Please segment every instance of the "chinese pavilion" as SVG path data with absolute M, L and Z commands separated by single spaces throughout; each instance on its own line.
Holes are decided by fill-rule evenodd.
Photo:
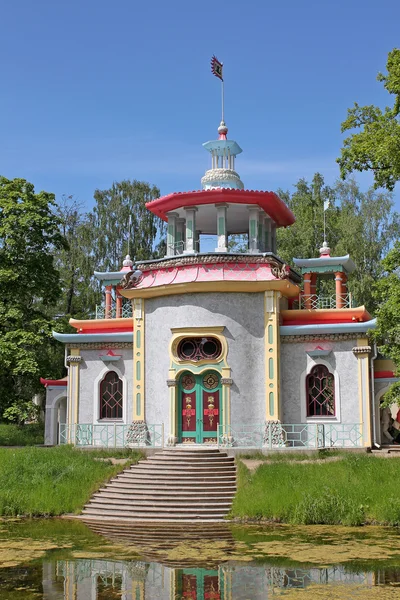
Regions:
M 61 381 L 41 380 L 46 387 L 46 444 L 71 443 L 88 446 L 103 445 L 173 446 L 183 444 L 217 444 L 221 446 L 271 448 L 366 447 L 380 443 L 379 399 L 394 377 L 392 364 L 377 360 L 367 334 L 376 324 L 363 306 L 355 308 L 346 283 L 355 266 L 349 256 L 332 257 L 325 242 L 318 258 L 294 260 L 299 273 L 280 260 L 275 230 L 293 225 L 295 218 L 283 201 L 274 192 L 246 190 L 234 165 L 242 150 L 236 142 L 228 138 L 228 130 L 223 120 L 218 129 L 218 139 L 203 144 L 211 156 L 211 168 L 203 175 L 201 190 L 169 194 L 146 203 L 146 208 L 167 222 L 167 250 L 164 258 L 134 263 L 127 255 L 119 272 L 94 272 L 104 287 L 104 303 L 97 308 L 95 319 L 70 321 L 77 334 L 54 333 L 54 337 L 65 345 L 68 377 Z M 230 251 L 229 236 L 243 234 L 248 241 L 246 252 Z M 319 281 L 329 278 L 335 280 L 335 295 L 321 295 Z M 204 236 L 215 236 L 215 249 L 204 248 Z

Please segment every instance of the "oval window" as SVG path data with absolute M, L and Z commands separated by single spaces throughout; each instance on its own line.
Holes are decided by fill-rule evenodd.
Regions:
M 222 353 L 222 348 L 221 343 L 218 338 L 208 337 L 205 338 L 197 337 L 185 338 L 180 341 L 178 345 L 177 352 L 178 358 L 182 360 L 190 360 L 194 361 L 207 360 L 214 360 L 220 357 Z

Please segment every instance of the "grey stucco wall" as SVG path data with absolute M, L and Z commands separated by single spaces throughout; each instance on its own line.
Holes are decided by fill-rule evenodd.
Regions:
M 103 362 L 99 356 L 107 351 L 105 350 L 81 350 L 82 361 L 80 364 L 80 390 L 78 414 L 80 423 L 97 423 L 99 415 L 99 402 L 94 406 L 96 390 L 99 386 L 100 382 L 94 383 L 101 373 L 105 376 L 106 371 L 115 371 L 126 378 L 126 385 L 124 397 L 124 404 L 123 421 L 130 424 L 133 420 L 132 395 L 133 366 L 132 361 L 132 349 L 123 348 L 125 349 L 113 349 L 113 352 L 122 356 L 117 362 Z
M 231 390 L 231 426 L 263 421 L 265 417 L 264 324 L 264 293 L 214 293 L 198 294 L 177 295 L 145 300 L 145 358 L 146 419 L 148 423 L 164 423 L 166 431 L 169 431 L 169 392 L 166 382 L 170 365 L 169 348 L 172 336 L 171 328 L 180 327 L 192 327 L 225 326 L 223 334 L 226 338 L 228 349 L 227 362 L 232 371 L 233 384 Z
M 319 357 L 311 357 L 305 352 L 319 345 L 323 347 L 328 346 L 323 342 L 311 342 L 299 343 L 293 342 L 291 343 L 281 343 L 281 394 L 283 414 L 283 422 L 288 423 L 300 423 L 305 421 L 301 419 L 301 403 L 305 401 L 305 385 L 301 380 L 301 374 L 311 365 L 320 363 Z M 356 423 L 360 422 L 358 388 L 358 371 L 357 358 L 352 351 L 353 347 L 357 345 L 357 339 L 345 341 L 329 342 L 329 348 L 333 348 L 329 355 L 321 357 L 325 362 L 330 364 L 332 368 L 339 375 L 340 397 L 340 423 Z M 304 384 L 304 393 L 302 398 L 302 388 Z

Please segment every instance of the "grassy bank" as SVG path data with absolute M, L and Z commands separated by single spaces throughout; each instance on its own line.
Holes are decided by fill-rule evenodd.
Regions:
M 0 446 L 26 446 L 44 444 L 44 426 L 42 423 L 28 424 L 21 427 L 14 424 L 10 424 L 0 423 Z
M 334 461 L 297 461 L 280 459 L 260 466 L 252 473 L 238 460 L 238 492 L 233 503 L 232 516 L 240 518 L 264 519 L 297 524 L 330 524 L 359 525 L 365 523 L 378 523 L 400 526 L 400 460 L 395 458 L 382 458 L 361 454 L 342 454 Z
M 115 455 L 113 451 L 86 452 L 67 446 L 50 448 L 37 448 L 33 447 L 13 449 L 0 448 L 0 516 L 52 516 L 66 513 L 79 512 L 95 490 L 105 481 L 123 469 L 127 463 L 114 465 L 109 461 L 98 460 L 98 455 L 104 458 Z M 141 453 L 130 451 L 126 457 L 130 463 L 138 462 Z

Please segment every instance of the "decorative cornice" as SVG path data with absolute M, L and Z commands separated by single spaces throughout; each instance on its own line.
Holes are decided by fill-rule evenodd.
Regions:
M 233 384 L 233 379 L 231 378 L 221 378 L 221 384 L 223 385 L 227 385 L 229 386 Z
M 177 385 L 177 381 L 174 379 L 169 379 L 165 380 L 167 381 L 167 386 L 170 387 L 176 387 Z
M 356 346 L 358 347 L 353 347 L 352 350 L 355 355 L 368 354 L 370 354 L 372 350 L 371 346 Z
M 68 343 L 68 347 L 72 349 L 79 348 L 85 350 L 97 349 L 101 350 L 113 348 L 114 349 L 133 349 L 133 342 L 131 343 L 117 342 L 113 343 L 107 342 L 98 342 L 96 343 Z
M 357 339 L 366 337 L 366 333 L 357 332 L 352 333 L 334 334 L 305 335 L 303 334 L 297 335 L 281 335 L 280 339 L 281 343 L 298 343 L 318 341 L 324 340 L 327 341 L 345 341 Z
M 66 361 L 69 363 L 79 363 L 82 361 L 82 357 L 81 356 L 69 355 L 66 357 Z
M 237 172 L 231 169 L 218 168 L 216 169 L 211 169 L 206 171 L 205 175 L 201 178 L 201 183 L 203 187 L 210 186 L 221 187 L 217 184 L 221 182 L 224 184 L 233 182 L 232 188 L 239 189 L 243 189 L 244 185 L 239 176 Z

